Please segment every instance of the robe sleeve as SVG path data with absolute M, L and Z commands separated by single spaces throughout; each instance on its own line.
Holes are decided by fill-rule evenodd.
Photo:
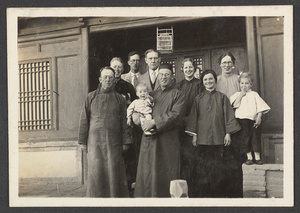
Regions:
M 135 106 L 135 103 L 137 102 L 134 101 L 128 106 L 127 111 L 127 118 L 132 116 Z
M 230 97 L 230 102 L 232 106 L 233 104 L 237 98 L 240 92 L 237 92 Z
M 154 101 L 153 97 L 149 96 L 146 100 L 148 104 L 148 106 L 153 107 L 154 105 Z
M 191 135 L 196 135 L 197 133 L 197 127 L 198 113 L 198 109 L 197 98 L 195 98 L 194 102 L 191 109 L 190 113 L 186 120 L 186 127 L 185 132 Z
M 255 93 L 255 99 L 256 103 L 257 113 L 262 112 L 264 114 L 270 111 L 271 108 L 267 105 L 265 101 L 257 94 L 259 93 Z
M 233 108 L 232 107 L 229 101 L 229 100 L 226 95 L 223 95 L 223 110 L 225 121 L 225 129 L 226 133 L 232 134 L 239 131 L 241 128 L 238 122 L 235 117 Z
M 79 134 L 78 143 L 83 145 L 87 145 L 89 129 L 90 115 L 90 100 L 89 96 L 87 97 L 86 97 L 84 105 L 82 109 L 79 124 Z
M 182 118 L 184 114 L 185 110 L 185 100 L 184 96 L 182 92 L 178 90 L 177 90 L 170 95 L 174 96 L 169 98 L 173 99 L 173 104 L 171 110 L 164 113 L 154 118 L 155 123 L 157 131 L 158 132 L 160 132 L 168 130 L 175 127 Z
M 127 144 L 131 144 L 133 143 L 132 134 L 131 128 L 127 125 L 126 112 L 126 104 L 125 100 L 121 98 L 120 100 L 121 100 L 120 104 L 121 108 L 120 112 L 121 112 L 122 131 L 122 143 L 123 145 Z

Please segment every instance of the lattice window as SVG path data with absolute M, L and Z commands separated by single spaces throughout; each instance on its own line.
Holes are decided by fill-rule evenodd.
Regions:
M 200 68 L 201 71 L 203 71 L 203 58 L 201 57 L 193 57 L 193 60 L 196 64 L 198 68 Z
M 19 130 L 46 130 L 52 128 L 51 117 L 51 99 L 50 76 L 50 61 L 44 60 L 39 61 L 29 62 L 19 64 L 19 84 L 20 88 L 19 95 L 19 104 L 20 108 L 19 119 Z
M 173 59 L 164 59 L 160 62 L 163 63 L 167 63 L 172 65 L 173 76 L 175 77 L 176 71 L 174 70 L 176 70 L 175 66 L 176 68 L 175 64 L 175 60 Z

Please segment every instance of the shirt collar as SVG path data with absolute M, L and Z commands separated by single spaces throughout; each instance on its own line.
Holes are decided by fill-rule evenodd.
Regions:
M 149 69 L 149 73 L 150 75 L 154 72 L 157 77 L 158 73 L 159 68 L 158 68 L 155 70 L 154 71 Z
M 190 80 L 186 80 L 188 79 L 184 78 L 185 81 L 190 82 L 194 81 L 195 77 L 194 77 Z
M 163 89 L 160 85 L 160 89 L 164 92 L 165 91 L 167 91 L 173 88 L 174 86 L 171 82 L 170 85 L 167 87 Z
M 205 87 L 205 92 L 209 93 L 213 93 L 217 90 L 215 88 L 210 91 L 211 90 L 207 90 Z
M 228 74 L 227 74 L 223 72 L 222 71 L 222 76 L 226 78 L 228 78 L 232 76 L 233 74 L 233 72 L 232 72 Z
M 112 91 L 112 87 L 106 89 L 105 90 L 102 86 L 100 90 L 102 94 L 103 93 L 110 93 Z
M 130 72 L 131 76 L 133 77 L 135 74 L 137 77 L 141 74 L 139 72 L 135 73 L 131 71 Z

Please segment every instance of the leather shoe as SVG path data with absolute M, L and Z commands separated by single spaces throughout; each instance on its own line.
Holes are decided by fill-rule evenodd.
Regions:
M 253 160 L 246 160 L 245 164 L 248 165 L 252 165 L 253 164 Z
M 255 164 L 262 165 L 263 165 L 263 164 L 262 160 L 255 160 Z

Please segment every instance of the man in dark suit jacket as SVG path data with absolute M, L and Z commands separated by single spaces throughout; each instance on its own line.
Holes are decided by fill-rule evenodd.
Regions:
M 129 83 L 131 83 L 135 89 L 136 85 L 137 87 L 138 81 L 138 80 L 141 75 L 139 71 L 140 61 L 140 56 L 137 51 L 133 51 L 128 54 L 128 65 L 130 66 L 130 70 L 128 73 L 124 74 L 121 75 L 121 78 Z
M 149 70 L 142 75 L 141 75 L 139 79 L 139 83 L 145 83 L 147 86 L 148 87 L 148 91 L 152 91 L 157 89 L 159 87 L 159 83 L 157 79 L 159 67 L 161 61 L 160 52 L 156 50 L 152 49 L 150 49 L 145 52 L 145 61 L 147 64 L 149 68 Z

